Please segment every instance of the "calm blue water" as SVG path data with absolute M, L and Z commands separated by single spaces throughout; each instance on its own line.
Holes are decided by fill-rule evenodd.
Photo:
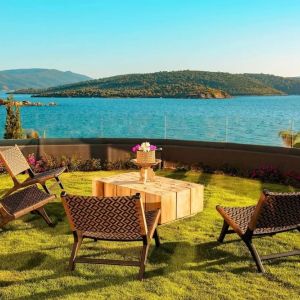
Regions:
M 57 107 L 21 107 L 22 124 L 24 128 L 35 128 L 41 135 L 45 134 L 47 138 L 57 137 L 61 138 L 70 137 L 122 137 L 161 138 L 191 140 L 216 141 L 266 145 L 282 145 L 281 139 L 277 136 L 279 131 L 293 126 L 293 130 L 300 130 L 300 96 L 267 96 L 237 97 L 225 100 L 163 99 L 112 99 L 90 98 L 32 98 L 28 95 L 16 95 L 14 99 L 47 103 L 53 101 L 57 103 Z M 5 121 L 5 107 L 0 106 L 0 135 L 2 138 Z M 0 92 L 0 99 L 7 96 Z

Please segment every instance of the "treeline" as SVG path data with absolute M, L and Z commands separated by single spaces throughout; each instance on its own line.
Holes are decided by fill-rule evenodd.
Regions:
M 286 94 L 295 95 L 299 95 L 300 93 L 300 78 L 287 78 L 278 76 L 262 74 L 244 74 L 259 81 L 266 85 L 272 86 L 273 88 L 281 91 Z
M 100 88 L 91 86 L 74 89 L 68 89 L 55 91 L 50 91 L 42 92 L 36 96 L 61 97 L 103 97 L 107 98 L 118 97 L 123 97 L 121 98 L 129 97 L 136 98 L 134 97 L 155 98 L 226 98 L 230 97 L 228 93 L 216 89 L 210 88 L 206 88 L 200 85 L 185 83 L 180 84 L 154 84 L 150 86 L 144 87 L 128 87 L 128 86 L 109 88 Z
M 198 98 L 222 98 L 231 95 L 271 95 L 300 94 L 300 79 L 296 78 L 286 78 L 277 76 L 261 74 L 234 74 L 218 72 L 192 71 L 176 71 L 172 72 L 160 72 L 144 74 L 136 74 L 122 75 L 87 81 L 36 91 L 38 96 L 47 96 L 88 97 L 92 96 L 97 97 L 153 97 Z

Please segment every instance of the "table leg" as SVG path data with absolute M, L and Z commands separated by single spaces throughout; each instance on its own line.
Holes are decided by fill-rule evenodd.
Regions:
M 148 181 L 152 181 L 151 182 L 155 181 L 155 173 L 151 167 L 142 167 L 140 170 L 140 182 L 143 182 L 144 184 Z
M 144 184 L 146 184 L 148 175 L 148 168 L 145 168 L 144 171 Z
M 152 168 L 149 168 L 148 176 L 148 180 L 152 182 L 156 181 L 155 180 L 155 173 Z

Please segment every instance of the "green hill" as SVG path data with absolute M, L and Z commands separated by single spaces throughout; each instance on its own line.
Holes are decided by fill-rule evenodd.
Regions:
M 294 78 L 286 78 L 277 76 L 261 74 L 234 74 L 219 72 L 193 71 L 175 71 L 171 72 L 160 72 L 144 74 L 132 74 L 116 76 L 94 80 L 90 80 L 73 84 L 65 85 L 38 91 L 30 91 L 37 93 L 38 96 L 75 97 L 164 97 L 187 98 L 223 98 L 232 95 L 271 95 L 300 94 L 300 79 Z
M 11 90 L 27 88 L 46 88 L 61 85 L 68 84 L 91 79 L 91 78 L 84 75 L 78 74 L 68 71 L 65 72 L 53 69 L 44 69 L 34 68 L 32 69 L 20 69 L 0 71 L 0 90 Z
M 257 80 L 261 82 L 266 85 L 270 86 L 285 93 L 286 94 L 300 94 L 300 78 L 294 77 L 296 78 L 289 78 L 271 75 L 263 74 L 244 74 L 247 76 Z

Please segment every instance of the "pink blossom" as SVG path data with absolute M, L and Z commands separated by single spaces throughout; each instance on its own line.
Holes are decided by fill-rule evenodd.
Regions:
M 29 164 L 34 166 L 36 163 L 36 159 L 33 153 L 31 154 L 29 154 L 27 160 Z
M 136 145 L 131 149 L 133 153 L 135 153 L 140 150 L 142 150 L 141 147 L 141 146 L 142 145 L 138 144 Z M 157 150 L 157 146 L 153 145 L 150 145 L 150 151 L 155 151 Z
M 132 148 L 132 152 L 135 153 L 139 150 L 140 146 L 140 144 L 138 144 L 133 147 Z

